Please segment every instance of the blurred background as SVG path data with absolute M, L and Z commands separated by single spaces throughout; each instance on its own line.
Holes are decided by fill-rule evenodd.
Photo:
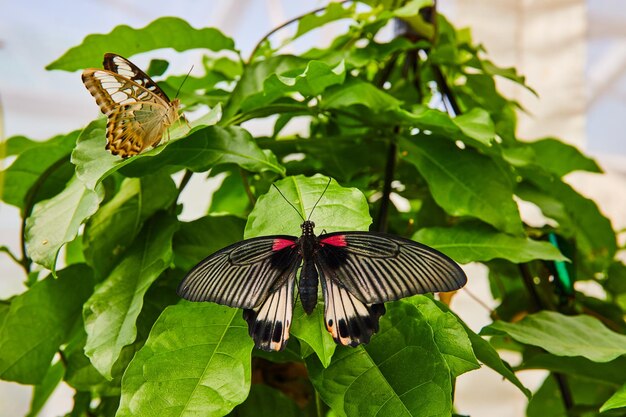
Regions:
M 528 110 L 520 115 L 519 136 L 524 139 L 557 137 L 596 157 L 606 174 L 571 173 L 566 179 L 586 196 L 594 199 L 618 230 L 626 227 L 626 143 L 623 125 L 626 115 L 626 10 L 622 0 L 439 0 L 438 7 L 455 25 L 471 27 L 475 40 L 484 45 L 490 58 L 500 66 L 514 66 L 527 77 L 527 83 L 539 94 L 539 98 L 505 81 L 499 87 Z M 195 27 L 216 27 L 235 40 L 237 46 L 246 57 L 259 39 L 273 28 L 294 17 L 325 5 L 326 1 L 249 0 L 173 1 L 103 0 L 51 2 L 40 0 L 21 2 L 0 0 L 0 139 L 20 134 L 34 139 L 44 139 L 79 128 L 98 116 L 99 110 L 80 80 L 79 72 L 46 71 L 44 67 L 91 33 L 107 33 L 120 23 L 141 28 L 160 16 L 179 16 Z M 488 368 L 460 376 L 456 389 L 457 413 L 475 416 L 524 416 L 526 400 L 518 390 Z M 453 308 L 476 331 L 489 322 L 489 306 L 493 306 L 484 272 L 478 265 L 464 267 L 470 278 L 467 289 L 484 303 L 487 309 L 462 289 L 453 301 Z M 20 417 L 28 413 L 32 387 L 0 381 L 0 417 Z M 0 203 L 0 243 L 19 253 L 19 214 L 17 209 Z M 0 254 L 0 299 L 24 291 L 22 272 L 4 254 Z M 40 415 L 44 417 L 64 415 L 72 406 L 72 389 L 61 385 Z M 164 50 L 157 55 L 171 61 L 170 73 L 186 73 L 198 57 L 199 51 L 180 53 Z M 537 389 L 544 376 L 541 372 L 524 371 L 518 375 L 530 389 Z M 307 42 L 326 45 L 334 35 L 331 31 L 317 31 Z M 184 215 L 196 218 L 206 208 L 189 199 Z M 145 67 L 154 54 L 141 54 L 131 58 L 140 67 Z M 268 128 L 258 123 L 245 127 L 262 130 Z M 193 186 L 186 189 L 186 196 L 194 195 Z M 519 359 L 512 355 L 504 357 L 513 363 Z

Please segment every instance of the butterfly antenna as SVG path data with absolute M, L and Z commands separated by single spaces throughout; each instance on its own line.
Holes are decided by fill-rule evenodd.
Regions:
M 304 217 L 302 215 L 296 207 L 289 201 L 275 184 L 272 184 L 272 185 L 279 193 L 283 198 L 298 214 L 302 219 L 304 221 L 305 221 Z
M 190 75 L 190 74 L 194 67 L 194 65 L 192 65 L 189 71 L 186 75 L 182 82 L 181 83 L 176 93 L 175 98 L 177 98 L 180 92 L 182 87 L 187 79 Z
M 328 182 L 325 187 L 323 191 L 318 199 L 311 210 L 308 220 L 310 220 L 312 214 L 318 204 L 321 200 L 328 188 L 331 182 L 332 178 L 329 178 Z

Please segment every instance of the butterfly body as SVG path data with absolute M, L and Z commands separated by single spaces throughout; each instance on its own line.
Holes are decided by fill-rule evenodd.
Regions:
M 321 283 L 325 307 L 324 318 L 327 329 L 338 344 L 353 346 L 368 342 L 373 334 L 378 331 L 378 320 L 385 312 L 384 302 L 422 293 L 455 290 L 463 286 L 467 278 L 458 265 L 448 257 L 433 249 L 410 240 L 387 234 L 367 232 L 337 232 L 315 236 L 313 221 L 303 221 L 301 238 L 285 235 L 256 237 L 236 243 L 218 251 L 203 260 L 188 273 L 179 286 L 177 294 L 190 301 L 209 301 L 244 309 L 244 319 L 248 322 L 249 333 L 258 348 L 266 350 L 282 350 L 286 346 L 292 317 L 297 270 L 301 269 L 298 285 L 298 292 L 304 311 L 309 315 L 317 305 L 318 284 Z
M 106 149 L 124 158 L 135 155 L 150 147 L 158 145 L 166 129 L 179 119 L 179 99 L 171 100 L 151 78 L 128 60 L 118 55 L 107 53 L 104 57 L 103 65 L 105 69 L 85 69 L 82 75 L 83 82 L 96 101 L 101 110 L 108 118 L 106 135 L 107 139 Z

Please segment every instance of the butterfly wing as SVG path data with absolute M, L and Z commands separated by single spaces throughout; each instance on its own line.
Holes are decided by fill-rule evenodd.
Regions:
M 369 342 L 371 335 L 378 330 L 378 318 L 384 314 L 384 302 L 422 293 L 456 290 L 464 285 L 467 279 L 461 268 L 447 256 L 429 247 L 410 240 L 391 235 L 367 232 L 338 232 L 319 236 L 319 249 L 315 256 L 315 262 L 320 273 L 326 306 L 325 311 L 325 319 L 327 328 L 337 343 L 354 346 Z
M 293 295 L 296 272 L 302 260 L 297 247 L 297 238 L 290 236 L 269 236 L 245 240 L 227 247 L 211 255 L 202 261 L 189 272 L 178 287 L 178 295 L 192 301 L 208 301 L 244 309 L 244 317 L 248 323 L 249 332 L 257 347 L 266 350 L 283 350 L 289 335 L 293 306 Z
M 103 65 L 104 69 L 131 80 L 159 97 L 167 103 L 171 101 L 170 100 L 163 90 L 145 73 L 131 62 L 125 58 L 116 54 L 110 53 L 106 53 L 104 56 Z
M 167 117 L 168 109 L 156 103 L 148 102 L 138 102 L 119 106 L 110 114 L 107 125 L 107 142 L 106 149 L 115 155 L 119 155 L 124 158 L 138 154 L 149 147 L 158 145 L 163 135 L 166 125 L 162 120 Z
M 158 86 L 146 75 L 128 61 L 116 55 L 107 59 L 108 53 L 105 57 L 105 64 L 123 74 L 108 70 L 86 69 L 82 75 L 83 83 L 95 99 L 102 112 L 109 117 L 107 128 L 107 147 L 113 154 L 125 157 L 135 155 L 148 147 L 157 145 L 160 141 L 164 130 L 178 119 L 178 99 L 171 102 Z M 121 62 L 118 64 L 107 64 L 108 61 L 113 62 Z M 130 75 L 134 78 L 129 78 L 122 74 Z

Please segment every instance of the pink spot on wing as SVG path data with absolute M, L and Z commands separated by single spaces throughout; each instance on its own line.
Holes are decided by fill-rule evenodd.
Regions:
M 286 239 L 275 239 L 273 243 L 272 250 L 274 251 L 278 251 L 283 249 L 287 247 L 291 247 L 295 244 L 294 241 Z
M 345 235 L 335 235 L 321 240 L 320 243 L 323 244 L 327 244 L 335 246 L 347 246 L 347 243 L 345 239 Z

